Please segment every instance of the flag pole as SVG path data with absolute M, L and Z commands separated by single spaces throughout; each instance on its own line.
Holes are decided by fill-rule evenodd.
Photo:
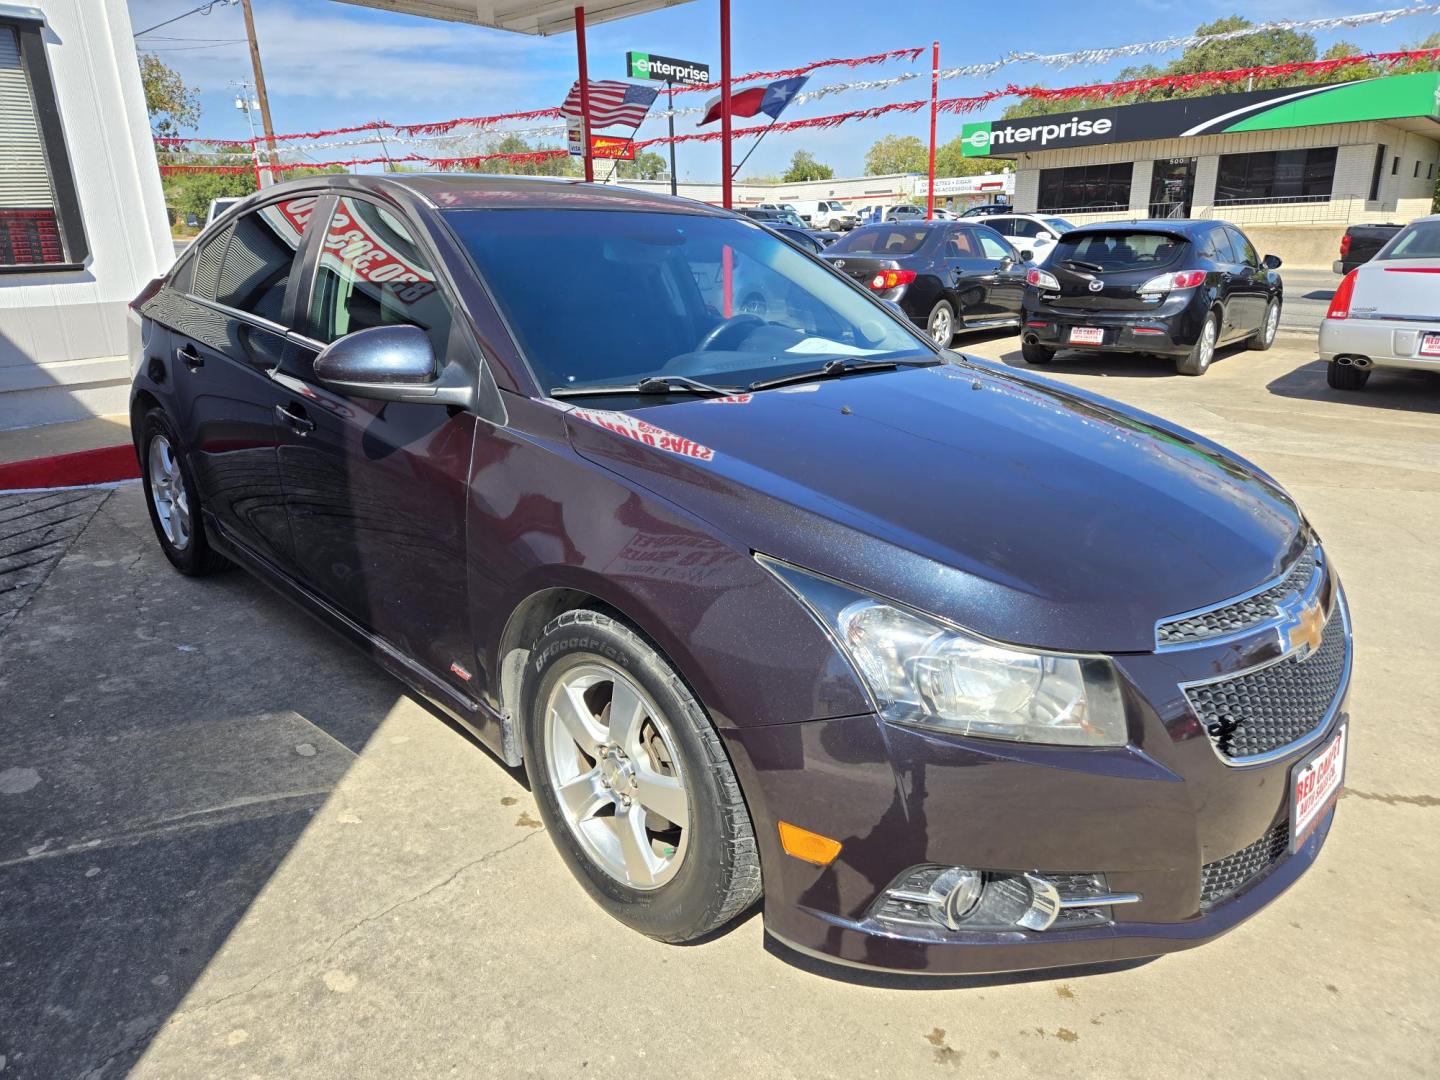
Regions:
M 590 110 L 588 80 L 588 70 L 585 25 L 585 10 L 583 5 L 577 5 L 574 11 L 582 125 L 581 135 L 584 176 L 586 182 L 594 182 L 594 168 L 590 144 Z
M 732 129 L 731 112 L 731 43 L 730 0 L 719 0 L 719 16 L 721 75 L 722 164 L 722 206 L 726 209 L 732 208 L 733 198 L 733 188 L 731 133 Z
M 750 156 L 763 140 L 765 136 L 774 125 L 778 119 L 778 114 L 771 118 L 770 122 L 757 138 L 756 142 L 750 148 L 737 166 L 735 166 L 733 171 L 732 176 L 737 175 Z
M 927 205 L 927 220 L 933 220 L 935 205 L 936 139 L 938 102 L 939 45 L 938 40 L 933 42 L 932 71 L 932 89 L 930 111 L 928 182 Z

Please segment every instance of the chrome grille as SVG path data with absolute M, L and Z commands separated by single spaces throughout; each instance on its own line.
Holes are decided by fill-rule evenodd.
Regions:
M 1232 855 L 1204 865 L 1202 871 L 1201 908 L 1210 908 L 1233 896 L 1256 879 L 1266 873 L 1287 854 L 1289 838 L 1289 820 L 1281 819 L 1263 837 Z
M 1226 679 L 1185 688 L 1186 698 L 1218 752 L 1237 764 L 1300 743 L 1324 724 L 1344 682 L 1347 665 L 1347 636 L 1343 612 L 1338 606 L 1325 628 L 1320 646 L 1304 660 L 1296 653 L 1279 662 Z
M 1304 592 L 1312 581 L 1317 565 L 1317 548 L 1312 543 L 1281 579 L 1258 593 L 1211 609 L 1172 618 L 1159 623 L 1156 630 L 1157 647 L 1164 648 L 1190 644 L 1228 636 L 1248 630 L 1279 617 L 1278 601 L 1288 595 Z

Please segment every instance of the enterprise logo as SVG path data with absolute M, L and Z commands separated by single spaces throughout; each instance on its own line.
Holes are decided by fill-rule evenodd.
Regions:
M 1020 126 L 993 127 L 989 121 L 964 125 L 962 131 L 962 150 L 964 156 L 989 156 L 995 146 L 1014 147 L 1022 150 L 1039 149 L 1056 140 L 1107 134 L 1113 129 L 1113 120 L 1106 118 L 1085 121 L 1073 116 L 1067 121 Z

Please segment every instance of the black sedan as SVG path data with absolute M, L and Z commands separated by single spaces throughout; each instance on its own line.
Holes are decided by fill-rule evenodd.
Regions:
M 1218 346 L 1242 341 L 1255 350 L 1269 350 L 1277 332 L 1283 298 L 1278 256 L 1260 258 L 1252 242 L 1236 226 L 1216 221 L 1166 220 L 1093 224 L 1062 234 L 1044 266 L 1029 269 L 1024 297 L 1023 358 L 1031 364 L 1049 364 L 1058 348 L 1078 348 L 1173 357 L 1179 374 L 1201 375 L 1209 368 Z
M 948 346 L 955 332 L 1018 325 L 1029 251 L 1017 251 L 998 232 L 976 222 L 920 221 L 858 227 L 825 250 L 825 257 L 838 269 L 865 284 L 883 299 L 896 302 L 913 322 L 923 327 L 940 346 Z

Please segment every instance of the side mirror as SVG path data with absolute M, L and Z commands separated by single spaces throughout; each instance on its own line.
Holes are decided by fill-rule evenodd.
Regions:
M 1267 254 L 1262 261 L 1262 266 L 1268 270 L 1274 270 L 1280 268 L 1282 264 L 1282 260 L 1278 256 L 1271 254 Z
M 1034 257 L 1034 250 L 1026 249 L 1019 252 L 1021 262 L 1026 263 L 1033 261 Z
M 326 386 L 352 396 L 379 400 L 454 405 L 472 408 L 474 400 L 473 380 L 461 373 L 459 378 L 437 379 L 435 354 L 426 332 L 410 324 L 367 328 L 341 337 L 325 348 L 312 365 L 316 376 Z

